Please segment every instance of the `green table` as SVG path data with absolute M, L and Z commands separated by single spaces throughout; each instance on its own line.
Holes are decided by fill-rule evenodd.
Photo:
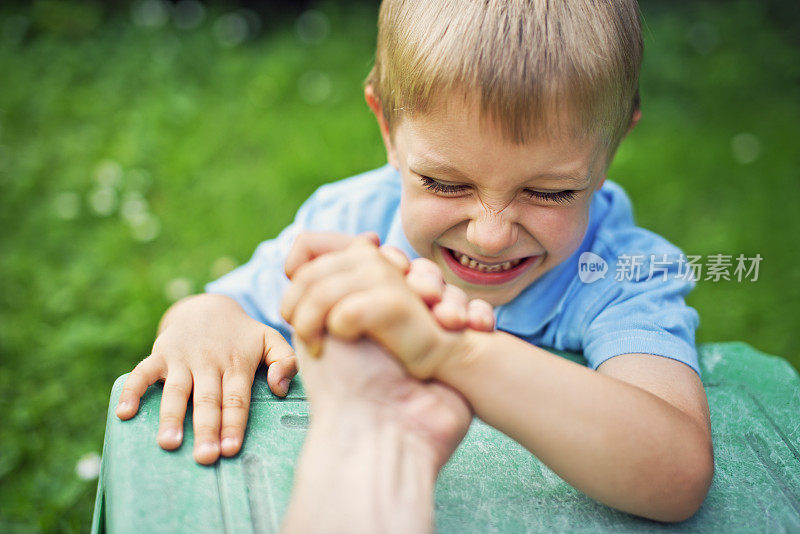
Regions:
M 436 519 L 439 532 L 520 532 L 583 531 L 644 532 L 668 530 L 718 532 L 800 532 L 800 377 L 784 359 L 758 353 L 743 342 L 701 345 L 700 361 L 710 406 L 717 469 L 709 495 L 697 515 L 684 523 L 668 525 L 642 519 L 608 508 L 579 493 L 511 439 L 475 419 L 466 438 L 439 476 L 436 492 Z M 112 392 L 92 531 L 121 533 L 160 532 L 278 532 L 290 496 L 294 465 L 306 432 L 309 417 L 302 386 L 297 380 L 286 399 L 275 398 L 266 388 L 264 372 L 257 374 L 245 443 L 239 455 L 204 468 L 192 460 L 191 416 L 186 417 L 184 444 L 175 452 L 165 452 L 156 445 L 161 385 L 151 387 L 143 399 L 138 417 L 123 423 L 113 413 L 125 377 L 116 380 Z M 569 358 L 583 363 L 581 356 L 565 354 Z

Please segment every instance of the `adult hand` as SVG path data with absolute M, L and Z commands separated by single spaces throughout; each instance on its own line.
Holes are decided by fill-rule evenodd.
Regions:
M 295 484 L 283 527 L 284 534 L 313 532 L 388 533 L 431 532 L 433 527 L 433 505 L 435 482 L 440 468 L 448 459 L 466 432 L 471 420 L 472 410 L 459 393 L 439 383 L 419 381 L 411 377 L 392 356 L 371 341 L 363 340 L 352 343 L 327 337 L 321 359 L 312 358 L 303 344 L 295 340 L 301 372 L 312 412 L 311 423 L 295 473 Z
M 431 453 L 437 470 L 447 461 L 465 435 L 472 418 L 472 410 L 462 395 L 451 388 L 437 381 L 421 381 L 412 377 L 392 355 L 373 342 L 365 339 L 355 342 L 347 342 L 328 336 L 325 340 L 323 358 L 312 358 L 303 343 L 295 338 L 299 365 L 312 412 L 312 421 L 319 419 L 340 420 L 351 415 L 369 420 L 370 425 L 390 425 L 398 429 L 408 438 L 414 440 Z

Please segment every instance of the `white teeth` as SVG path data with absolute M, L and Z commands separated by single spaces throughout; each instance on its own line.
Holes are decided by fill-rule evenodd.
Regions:
M 455 258 L 463 265 L 481 272 L 496 272 L 505 271 L 515 267 L 521 263 L 523 259 L 516 259 L 499 264 L 490 265 L 484 264 L 473 259 L 466 255 L 456 251 L 453 251 Z

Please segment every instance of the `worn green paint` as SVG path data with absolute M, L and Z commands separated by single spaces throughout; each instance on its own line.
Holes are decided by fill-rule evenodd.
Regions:
M 436 490 L 437 531 L 444 532 L 522 532 L 583 531 L 644 532 L 665 530 L 720 532 L 751 531 L 800 532 L 800 377 L 784 359 L 761 354 L 741 342 L 700 346 L 703 380 L 710 403 L 716 462 L 715 478 L 705 504 L 691 520 L 675 525 L 664 525 L 610 509 L 576 491 L 515 442 L 476 419 L 463 443 L 441 473 Z M 191 416 L 185 423 L 185 443 L 175 452 L 164 452 L 156 444 L 161 386 L 150 387 L 143 400 L 138 417 L 123 423 L 112 414 L 124 377 L 117 380 L 112 391 L 93 532 L 135 533 L 144 532 L 277 532 L 290 497 L 294 464 L 306 432 L 308 411 L 301 382 L 296 381 L 286 399 L 275 398 L 267 389 L 263 372 L 256 377 L 245 444 L 240 455 L 203 468 L 192 460 Z M 580 356 L 565 354 L 569 358 L 582 363 Z

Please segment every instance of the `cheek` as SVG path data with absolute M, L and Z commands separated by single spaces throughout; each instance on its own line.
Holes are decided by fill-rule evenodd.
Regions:
M 456 224 L 458 220 L 456 212 L 453 208 L 453 203 L 447 199 L 425 194 L 420 194 L 414 191 L 404 191 L 401 202 L 401 216 L 405 233 L 411 245 L 422 255 L 427 255 L 427 251 L 419 250 L 418 246 L 424 246 L 437 237 Z
M 582 206 L 568 209 L 548 209 L 538 213 L 535 218 L 536 224 L 529 230 L 532 234 L 547 250 L 551 256 L 565 258 L 577 249 L 583 239 L 588 222 L 588 210 Z

